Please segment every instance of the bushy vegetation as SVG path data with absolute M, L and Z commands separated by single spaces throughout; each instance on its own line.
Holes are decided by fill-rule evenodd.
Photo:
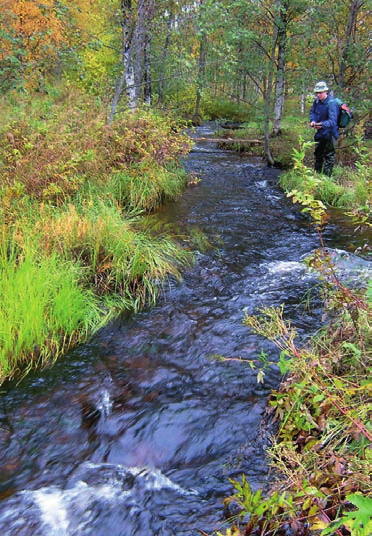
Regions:
M 72 91 L 61 91 L 57 104 L 55 98 L 53 107 L 48 99 L 31 97 L 15 108 L 2 129 L 0 143 L 3 183 L 2 199 L 12 198 L 24 193 L 39 200 L 61 204 L 82 190 L 85 185 L 93 183 L 97 186 L 104 186 L 118 174 L 120 178 L 115 183 L 125 180 L 127 184 L 120 191 L 128 190 L 129 177 L 142 176 L 142 204 L 138 208 L 152 208 L 157 205 L 163 196 L 177 196 L 180 192 L 179 180 L 180 168 L 175 168 L 175 161 L 189 149 L 189 143 L 186 137 L 176 132 L 181 128 L 169 117 L 162 117 L 150 111 L 139 112 L 134 115 L 128 112 L 123 114 L 110 126 L 106 124 L 106 118 L 99 101 Z M 154 180 L 159 191 L 155 199 L 151 189 Z M 130 205 L 130 196 L 119 200 Z
M 212 121 L 225 120 L 247 122 L 252 118 L 252 112 L 247 102 L 235 102 L 229 99 L 217 98 L 207 94 L 203 100 L 202 105 L 202 115 L 205 120 L 214 120 Z
M 318 272 L 323 283 L 324 325 L 310 340 L 301 343 L 294 327 L 283 316 L 283 308 L 264 308 L 255 315 L 245 315 L 244 323 L 256 333 L 272 341 L 280 350 L 279 366 L 283 379 L 279 389 L 271 393 L 265 418 L 275 433 L 267 452 L 274 476 L 270 492 L 264 497 L 261 490 L 253 492 L 245 476 L 239 481 L 232 481 L 236 493 L 225 500 L 225 506 L 238 512 L 230 521 L 233 525 L 224 536 L 244 536 L 301 534 L 310 535 L 369 536 L 372 532 L 372 480 L 371 476 L 372 452 L 372 427 L 371 423 L 372 401 L 371 373 L 372 369 L 372 280 L 353 288 L 340 281 L 336 267 L 322 241 L 322 226 L 326 220 L 325 206 L 313 199 L 303 198 L 304 210 L 310 212 L 320 237 L 321 247 L 308 262 Z M 263 381 L 264 371 L 260 368 L 257 380 Z M 263 366 L 272 366 L 267 361 Z
M 144 227 L 143 216 L 157 207 L 166 199 L 176 199 L 185 188 L 186 177 L 178 159 L 190 149 L 189 141 L 181 132 L 183 125 L 177 123 L 170 117 L 160 116 L 148 111 L 122 114 L 111 126 L 107 125 L 98 101 L 67 89 L 49 99 L 45 97 L 20 101 L 16 107 L 6 106 L 5 99 L 2 104 L 7 120 L 0 133 L 0 163 L 3 181 L 0 192 L 1 262 L 2 307 L 0 314 L 2 333 L 0 348 L 0 381 L 25 374 L 33 366 L 49 364 L 74 344 L 84 339 L 112 316 L 124 308 L 138 309 L 155 301 L 169 275 L 180 279 L 180 269 L 191 262 L 191 254 L 160 231 L 155 234 Z
M 269 534 L 273 529 L 278 534 L 284 534 L 288 527 L 311 534 L 347 534 L 368 536 L 372 529 L 371 508 L 372 504 L 371 455 L 372 428 L 370 419 L 371 411 L 371 320 L 372 316 L 371 283 L 365 294 L 354 293 L 335 280 L 329 284 L 326 300 L 329 319 L 325 327 L 305 345 L 296 344 L 296 331 L 289 323 L 284 321 L 281 310 L 269 309 L 262 311 L 263 317 L 246 316 L 245 322 L 249 327 L 273 341 L 281 349 L 280 368 L 285 377 L 280 389 L 272 393 L 269 404 L 272 422 L 277 421 L 279 427 L 268 454 L 278 479 L 274 499 L 276 510 L 251 510 L 256 519 L 251 531 L 243 534 Z M 330 261 L 322 259 L 320 266 L 323 271 Z M 245 495 L 241 490 L 237 497 L 241 505 Z M 336 531 L 342 525 L 348 532 Z M 352 505 L 358 506 L 360 510 L 355 510 Z
M 329 206 L 351 209 L 355 209 L 369 205 L 371 198 L 372 173 L 371 168 L 371 154 L 363 145 L 360 140 L 354 146 L 355 161 L 352 167 L 340 165 L 335 168 L 332 177 L 314 173 L 312 169 L 305 164 L 306 155 L 309 149 L 313 147 L 313 142 L 304 142 L 300 138 L 300 148 L 292 149 L 293 169 L 282 174 L 279 182 L 281 186 L 287 193 L 295 191 L 299 195 L 304 195 L 321 201 Z
M 372 281 L 364 289 L 352 290 L 341 284 L 324 249 L 318 251 L 316 265 L 325 279 L 324 296 L 326 321 L 323 328 L 306 343 L 301 343 L 295 328 L 283 318 L 283 308 L 264 308 L 255 315 L 245 315 L 244 323 L 254 332 L 272 341 L 280 350 L 279 366 L 283 379 L 279 389 L 271 392 L 262 433 L 267 436 L 268 428 L 274 433 L 267 453 L 272 470 L 270 491 L 264 495 L 262 490 L 253 491 L 245 475 L 239 480 L 230 480 L 236 490 L 233 495 L 225 499 L 225 512 L 235 512 L 228 520 L 232 527 L 223 532 L 216 532 L 217 536 L 259 536 L 275 534 L 279 536 L 293 534 L 325 536 L 332 535 L 370 536 L 372 532 L 372 480 L 371 475 L 372 453 L 371 449 L 372 439 L 371 413 L 372 409 L 372 346 L 371 331 L 372 309 Z
M 371 329 L 372 313 L 372 281 L 360 282 L 357 288 L 348 287 L 339 280 L 336 268 L 323 243 L 322 229 L 328 218 L 325 203 L 336 205 L 335 191 L 339 192 L 338 204 L 343 195 L 349 210 L 355 207 L 354 216 L 359 225 L 370 225 L 370 170 L 367 152 L 359 149 L 359 160 L 353 173 L 354 182 L 346 186 L 338 185 L 338 190 L 331 179 L 316 174 L 304 164 L 304 155 L 311 144 L 303 143 L 299 150 L 294 150 L 294 170 L 281 177 L 282 185 L 291 190 L 288 194 L 311 217 L 319 235 L 321 247 L 308 262 L 318 272 L 323 283 L 324 327 L 306 343 L 298 343 L 296 329 L 283 318 L 283 308 L 265 308 L 256 315 L 246 315 L 244 322 L 250 329 L 272 341 L 281 350 L 279 365 L 283 378 L 280 388 L 270 396 L 266 418 L 276 430 L 268 454 L 276 478 L 268 495 L 264 498 L 261 490 L 253 492 L 245 476 L 241 481 L 232 481 L 236 491 L 225 503 L 234 504 L 240 511 L 226 535 L 238 535 L 300 534 L 369 536 L 372 532 L 372 482 L 371 475 L 372 453 L 371 397 L 372 347 Z M 264 374 L 259 370 L 258 381 L 262 381 Z

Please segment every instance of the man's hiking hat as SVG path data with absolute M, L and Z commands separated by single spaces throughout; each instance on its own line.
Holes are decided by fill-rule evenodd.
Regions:
M 330 90 L 329 89 L 328 87 L 326 83 L 327 82 L 321 81 L 317 83 L 314 89 L 314 93 L 322 92 Z

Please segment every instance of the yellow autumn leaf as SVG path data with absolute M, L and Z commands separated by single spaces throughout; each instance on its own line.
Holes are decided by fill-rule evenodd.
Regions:
M 311 530 L 322 530 L 328 526 L 329 522 L 330 521 L 325 520 L 322 515 L 319 515 L 314 518 L 313 522 L 311 522 Z

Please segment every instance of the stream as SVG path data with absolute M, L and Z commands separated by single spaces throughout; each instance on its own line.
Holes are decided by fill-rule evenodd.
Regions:
M 265 371 L 264 383 L 257 383 L 257 371 L 239 359 L 256 359 L 262 350 L 270 361 L 278 360 L 278 350 L 269 342 L 251 333 L 242 323 L 244 312 L 253 313 L 259 306 L 284 306 L 285 316 L 296 326 L 301 337 L 308 337 L 320 324 L 319 305 L 306 309 L 306 293 L 317 286 L 317 278 L 302 264 L 302 258 L 320 245 L 313 228 L 277 187 L 279 171 L 267 168 L 261 160 L 218 149 L 215 142 L 207 139 L 198 142 L 185 160 L 186 169 L 201 179 L 176 202 L 165 204 L 152 218 L 203 239 L 210 247 L 197 252 L 195 266 L 186 272 L 182 283 L 171 280 L 157 306 L 136 315 L 124 315 L 109 324 L 88 342 L 72 351 L 50 369 L 31 374 L 19 385 L 14 384 L 3 387 L 0 400 L 0 535 L 5 536 L 192 536 L 224 529 L 223 499 L 234 491 L 229 478 L 237 479 L 245 472 L 253 489 L 265 487 L 270 476 L 264 454 L 266 440 L 261 431 L 262 419 L 270 390 L 276 388 L 280 381 L 279 369 L 275 365 Z M 337 227 L 328 226 L 324 236 L 328 246 L 343 247 L 347 240 Z M 207 124 L 195 130 L 198 138 L 212 136 L 213 127 Z

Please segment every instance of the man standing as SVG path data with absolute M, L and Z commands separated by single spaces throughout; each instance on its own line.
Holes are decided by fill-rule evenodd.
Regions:
M 333 170 L 335 159 L 335 151 L 336 141 L 339 137 L 338 126 L 338 104 L 327 95 L 329 90 L 324 80 L 316 84 L 314 91 L 316 98 L 310 110 L 310 127 L 317 129 L 314 138 L 316 144 L 314 154 L 315 159 L 314 166 L 315 171 L 331 176 Z

